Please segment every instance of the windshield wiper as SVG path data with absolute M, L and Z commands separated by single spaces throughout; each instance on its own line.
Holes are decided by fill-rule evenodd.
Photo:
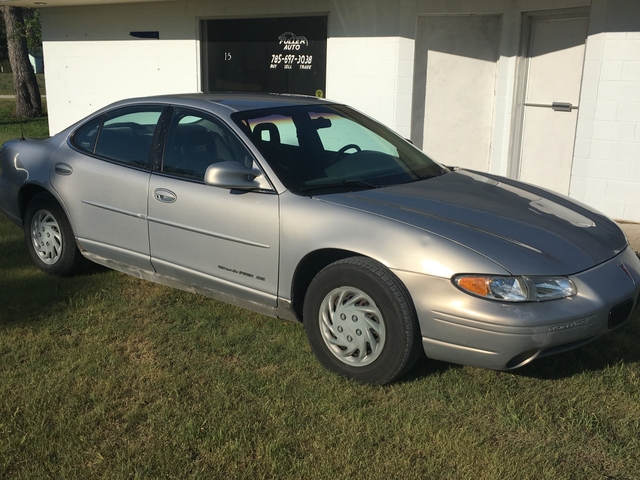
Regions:
M 417 180 L 425 180 L 433 178 L 440 176 L 440 174 L 428 174 L 424 175 L 419 175 L 417 178 Z
M 299 190 L 302 192 L 305 192 L 313 190 L 320 190 L 341 188 L 345 187 L 372 188 L 380 188 L 386 185 L 377 185 L 361 180 L 351 179 L 349 180 L 344 180 L 340 182 L 301 187 Z
M 442 172 L 429 174 L 417 175 L 417 180 L 425 180 L 437 177 L 450 173 L 451 172 L 447 170 L 443 170 Z

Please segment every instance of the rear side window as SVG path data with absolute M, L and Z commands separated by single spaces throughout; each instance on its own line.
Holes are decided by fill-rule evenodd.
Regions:
M 74 135 L 73 140 L 74 145 L 81 150 L 90 153 L 121 163 L 143 168 L 148 166 L 150 150 L 156 130 L 163 110 L 162 106 L 136 106 L 122 108 L 109 112 L 102 116 L 91 120 L 77 130 Z
M 99 129 L 102 122 L 102 115 L 90 121 L 76 131 L 73 138 L 73 142 L 77 147 L 86 152 L 93 153 Z

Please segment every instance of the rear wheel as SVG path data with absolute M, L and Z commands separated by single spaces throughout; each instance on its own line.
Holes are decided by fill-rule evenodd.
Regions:
M 25 211 L 24 224 L 25 239 L 29 253 L 34 264 L 43 271 L 50 274 L 60 276 L 70 276 L 83 270 L 88 262 L 78 250 L 70 224 L 63 210 L 54 197 L 47 193 L 38 193 L 29 203 Z
M 373 384 L 385 384 L 397 379 L 411 368 L 421 353 L 420 338 L 417 318 L 408 291 L 394 274 L 378 262 L 365 257 L 353 257 L 335 262 L 319 272 L 310 285 L 305 298 L 303 319 L 308 340 L 315 355 L 326 368 L 358 381 Z

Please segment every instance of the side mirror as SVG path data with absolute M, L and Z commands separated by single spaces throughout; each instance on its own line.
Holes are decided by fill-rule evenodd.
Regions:
M 257 169 L 251 169 L 237 162 L 231 161 L 225 161 L 212 164 L 205 170 L 204 180 L 205 184 L 221 188 L 244 190 L 270 190 L 271 187 L 261 171 Z

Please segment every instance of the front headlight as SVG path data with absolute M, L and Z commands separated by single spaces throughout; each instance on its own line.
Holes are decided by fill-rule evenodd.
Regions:
M 477 275 L 459 275 L 452 278 L 454 284 L 463 291 L 483 298 L 511 302 L 529 302 L 554 300 L 574 296 L 578 292 L 575 285 L 568 277 L 542 277 L 536 276 L 522 277 L 485 276 Z

